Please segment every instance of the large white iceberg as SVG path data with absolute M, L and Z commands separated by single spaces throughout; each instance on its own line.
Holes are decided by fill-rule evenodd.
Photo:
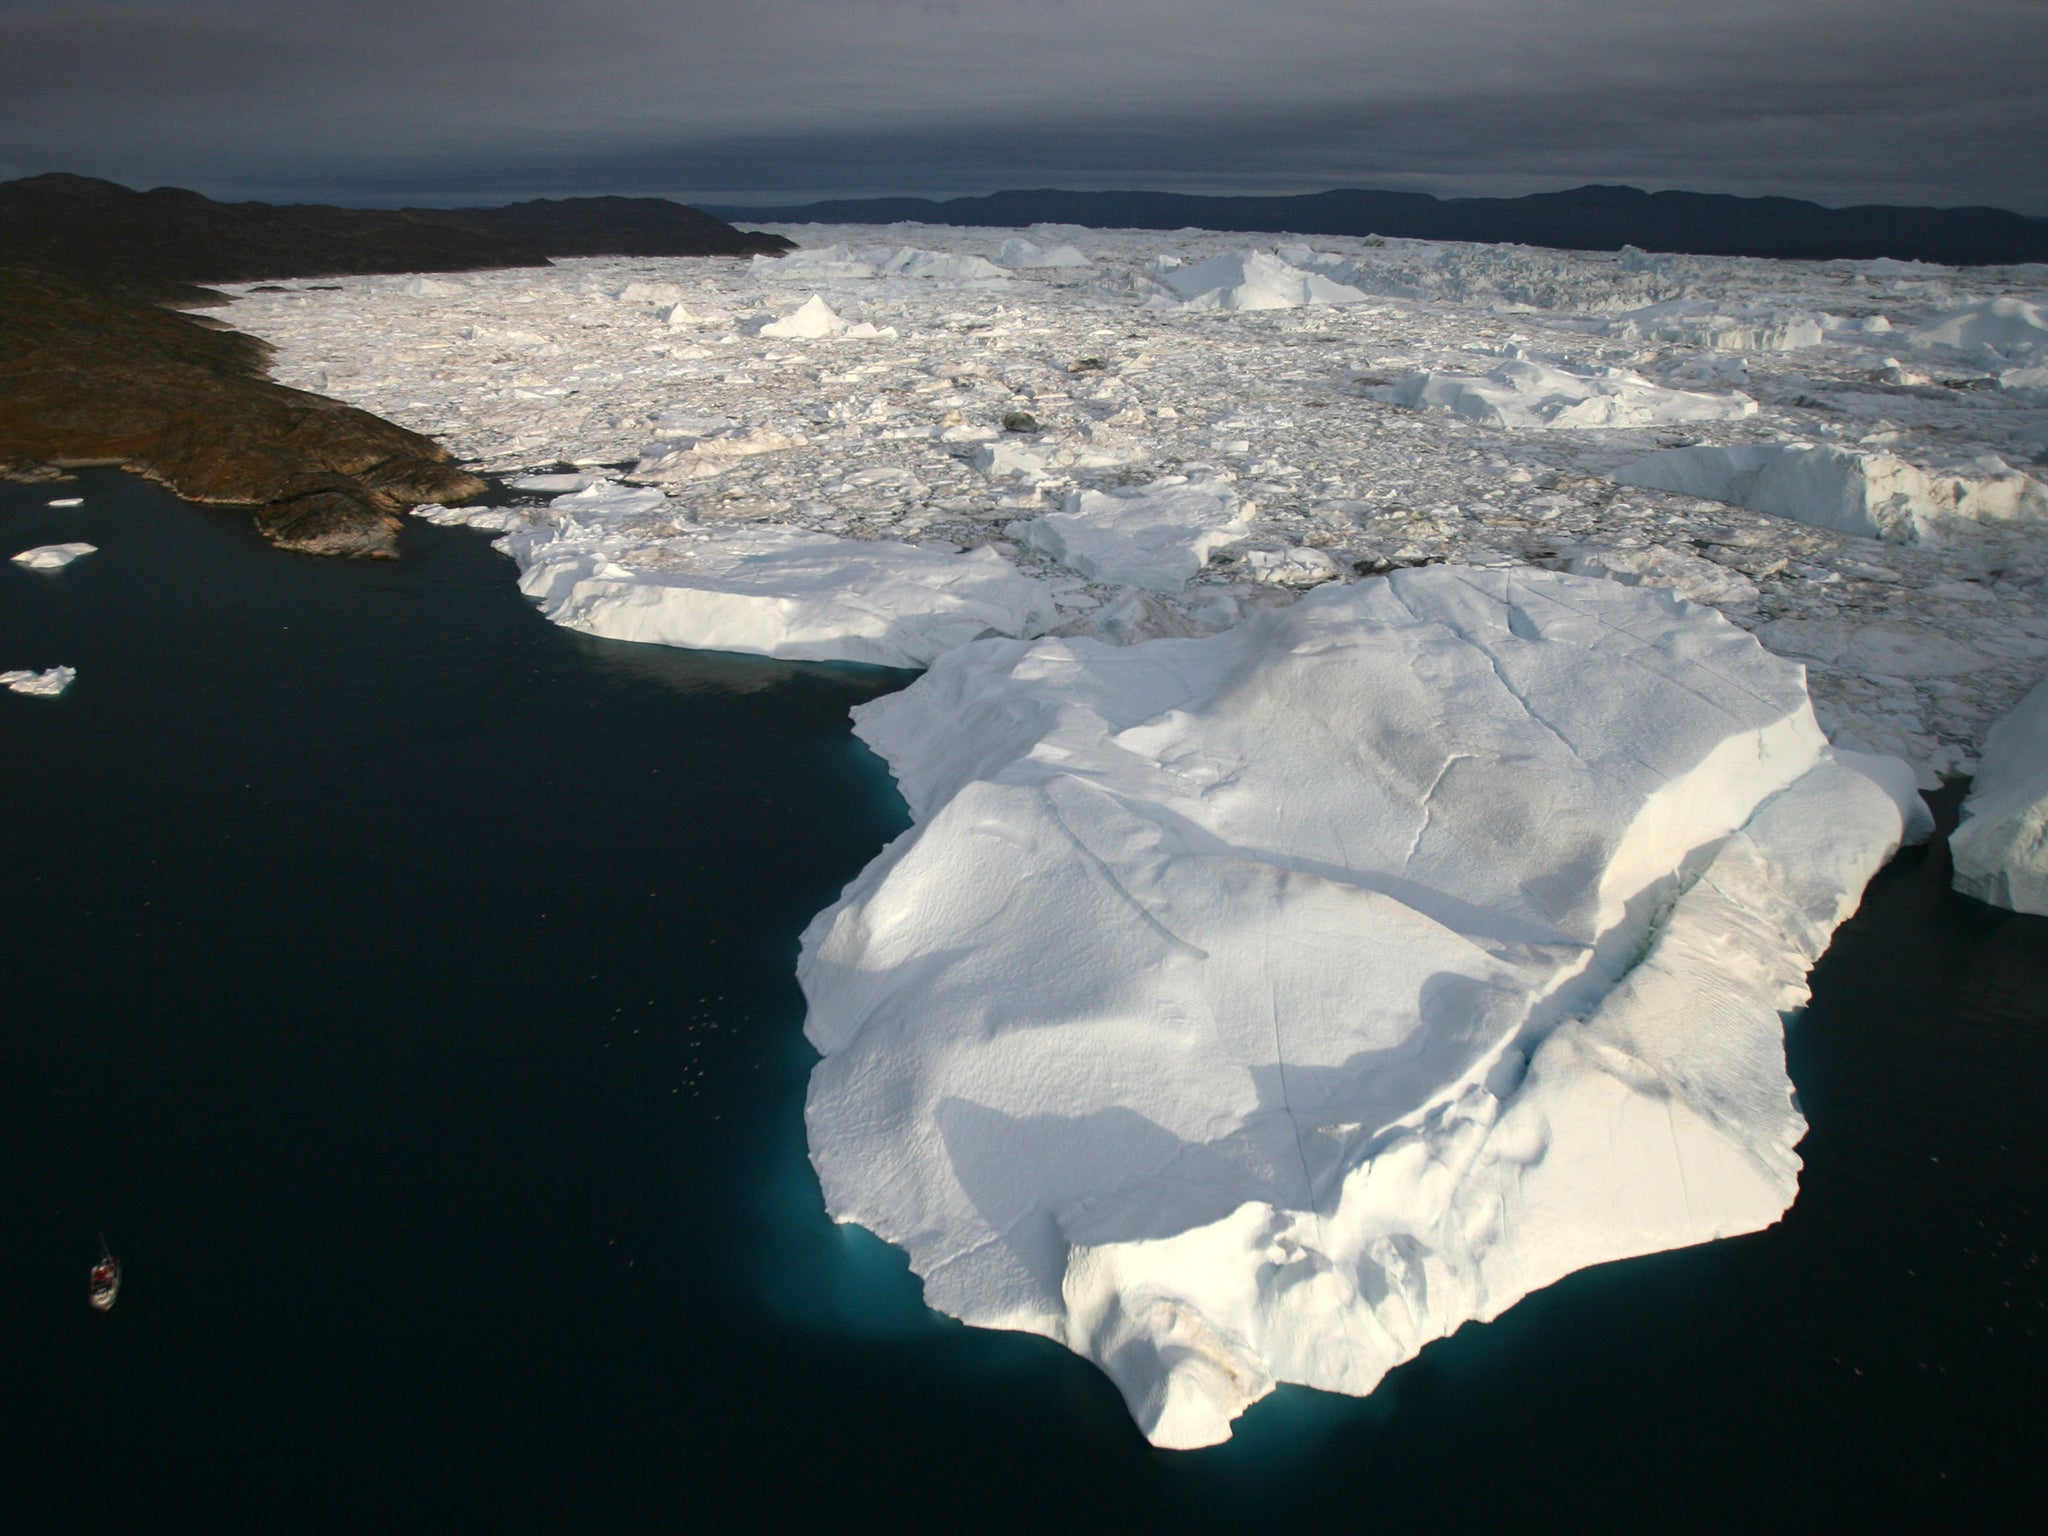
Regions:
M 1630 371 L 1609 367 L 1578 371 L 1517 358 L 1480 377 L 1421 371 L 1391 385 L 1367 390 L 1371 397 L 1409 409 L 1441 408 L 1473 420 L 1510 428 L 1598 428 L 1655 426 L 1691 422 L 1740 420 L 1757 413 L 1756 401 L 1739 392 L 1707 393 L 1663 388 Z
M 1618 483 L 1716 500 L 1846 533 L 1901 542 L 1937 541 L 1946 524 L 2048 520 L 2048 487 L 1998 461 L 1973 474 L 1931 474 L 1889 454 L 1861 452 L 1830 445 L 1778 442 L 1727 446 L 1700 445 L 1659 451 L 1614 471 L 1609 477 Z
M 973 1324 L 1043 1333 L 1101 1365 L 1155 1444 L 1193 1447 L 1227 1438 L 1231 1418 L 1282 1380 L 1361 1395 L 1424 1345 L 1582 1266 L 1769 1226 L 1794 1199 L 1802 1123 L 1785 1077 L 1780 1013 L 1804 1000 L 1806 971 L 1921 808 L 1903 764 L 1836 753 L 1817 728 L 1799 671 L 1711 612 L 1644 590 L 1550 572 L 1434 567 L 1314 593 L 1219 636 L 1114 647 L 1092 641 L 984 642 L 949 654 L 909 690 L 856 709 L 857 732 L 890 762 L 915 820 L 805 932 L 799 970 L 817 1050 L 806 1119 L 828 1210 L 905 1248 L 930 1305 Z
M 1093 581 L 1166 592 L 1176 591 L 1201 569 L 1211 553 L 1245 539 L 1252 525 L 1252 511 L 1222 482 L 1173 476 L 1138 487 L 1114 491 L 1081 490 L 1067 495 L 1060 511 L 1013 525 L 1011 531 L 1026 544 Z
M 2022 912 L 2048 915 L 2048 679 L 2044 679 L 1987 733 L 1959 827 L 1950 839 L 1954 888 L 1986 902 Z
M 1158 277 L 1178 298 L 1178 307 L 1187 310 L 1248 311 L 1366 302 L 1368 294 L 1318 273 L 1297 268 L 1270 253 L 1249 251 L 1225 255 L 1162 271 Z

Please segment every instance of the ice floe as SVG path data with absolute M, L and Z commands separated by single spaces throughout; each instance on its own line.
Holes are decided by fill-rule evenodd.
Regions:
M 1962 821 L 1950 840 L 1954 888 L 1983 901 L 2027 913 L 2048 915 L 2048 677 L 1987 732 L 1980 763 L 1962 810 Z
M 1439 408 L 1490 425 L 1520 428 L 1601 428 L 1658 426 L 1684 423 L 1741 420 L 1757 413 L 1756 402 L 1740 392 L 1706 393 L 1662 388 L 1632 371 L 1616 368 L 1568 369 L 1518 357 L 1480 377 L 1420 371 L 1393 385 L 1373 389 L 1373 397 L 1407 409 Z
M 76 679 L 76 668 L 61 665 L 40 672 L 30 669 L 14 669 L 0 672 L 0 685 L 16 693 L 30 696 L 55 697 L 62 695 Z
M 80 558 L 97 552 L 97 546 L 83 542 L 68 542 L 30 548 L 11 557 L 13 563 L 35 570 L 52 571 L 61 569 Z
M 555 624 L 614 639 L 797 659 L 915 667 L 985 634 L 1017 635 L 1051 628 L 1057 612 L 1049 590 L 986 548 L 962 553 L 950 546 L 917 546 L 891 540 L 860 540 L 756 523 L 701 525 L 668 515 L 663 491 L 604 483 L 555 499 L 547 509 L 422 507 L 417 512 L 433 522 L 499 532 L 498 547 L 518 564 L 521 588 Z
M 1100 583 L 1176 592 L 1201 569 L 1211 554 L 1242 540 L 1250 529 L 1250 511 L 1230 488 L 1212 480 L 1171 477 L 1144 486 L 1114 491 L 1083 490 L 1069 495 L 1059 511 L 1013 525 L 1013 533 L 1052 560 Z
M 856 710 L 856 731 L 890 762 L 915 820 L 806 931 L 799 968 L 817 1050 L 806 1123 L 829 1210 L 905 1248 L 932 1306 L 977 1325 L 1041 1332 L 1100 1364 L 1155 1444 L 1190 1447 L 1223 1439 L 1241 1409 L 1283 1380 L 1361 1394 L 1427 1343 L 1579 1267 L 1769 1226 L 1794 1198 L 1803 1125 L 1784 1074 L 1780 1013 L 1804 999 L 1806 972 L 1874 872 L 1924 816 L 1903 764 L 1834 752 L 1817 727 L 1799 672 L 1717 615 L 1657 593 L 1547 572 L 1428 569 L 1316 592 L 1214 637 L 1112 648 L 1090 641 L 988 642 L 950 653 L 911 689 Z

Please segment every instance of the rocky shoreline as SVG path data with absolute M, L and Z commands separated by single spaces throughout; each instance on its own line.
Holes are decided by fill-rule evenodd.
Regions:
M 347 273 L 468 270 L 549 264 L 550 255 L 621 254 L 716 255 L 776 254 L 790 245 L 778 236 L 739 231 L 694 209 L 656 199 L 576 198 L 484 210 L 361 210 L 218 203 L 179 188 L 141 192 L 82 177 L 52 174 L 0 185 L 0 479 L 40 483 L 87 464 L 115 464 L 160 483 L 190 502 L 249 506 L 261 535 L 282 549 L 327 556 L 394 558 L 404 511 L 423 502 L 462 503 L 486 488 L 434 440 L 351 406 L 270 380 L 268 344 L 177 307 L 223 300 L 197 284 Z

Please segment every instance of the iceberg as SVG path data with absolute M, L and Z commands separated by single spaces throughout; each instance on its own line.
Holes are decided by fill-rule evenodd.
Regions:
M 1628 311 L 1603 323 L 1605 332 L 1620 339 L 1680 343 L 1723 352 L 1783 352 L 1819 345 L 1826 337 L 1822 318 L 1806 312 L 1725 307 L 1710 300 L 1675 300 Z
M 1250 251 L 1214 257 L 1194 264 L 1160 270 L 1159 279 L 1180 299 L 1177 307 L 1185 310 L 1248 311 L 1367 302 L 1368 294 L 1318 273 L 1297 268 L 1270 253 Z
M 1659 426 L 1689 422 L 1742 420 L 1757 413 L 1756 401 L 1739 392 L 1707 393 L 1663 388 L 1632 372 L 1607 366 L 1582 372 L 1518 358 L 1479 377 L 1420 371 L 1394 384 L 1367 390 L 1369 397 L 1409 409 L 1443 409 L 1476 421 L 1509 428 L 1602 428 Z
M 1059 512 L 1011 525 L 1012 536 L 1092 581 L 1171 593 L 1178 590 L 1203 567 L 1211 553 L 1247 538 L 1252 526 L 1252 509 L 1219 481 L 1172 476 L 1136 488 L 1113 491 L 1083 490 L 1068 494 Z
M 790 315 L 762 325 L 758 334 L 765 338 L 796 339 L 818 339 L 843 333 L 849 329 L 849 323 L 842 318 L 817 294 L 813 293 L 805 303 Z
M 2048 520 L 2048 487 L 1998 461 L 1982 466 L 1984 473 L 1932 475 L 1889 454 L 1860 452 L 1835 446 L 1782 442 L 1728 446 L 1692 446 L 1661 451 L 1619 468 L 1608 477 L 1618 483 L 1720 501 L 1845 533 L 1906 543 L 1937 542 L 1945 524 L 1996 523 Z
M 56 697 L 64 693 L 76 679 L 76 669 L 62 665 L 40 672 L 30 669 L 14 669 L 0 672 L 0 684 L 13 692 L 29 696 Z
M 856 733 L 889 761 L 914 820 L 805 931 L 799 965 L 816 1065 L 805 1118 L 827 1210 L 905 1249 L 930 1306 L 972 1324 L 1044 1334 L 1101 1366 L 1154 1444 L 1188 1448 L 1227 1439 L 1233 1417 L 1282 1381 L 1362 1395 L 1426 1344 L 1584 1266 L 1768 1227 L 1795 1198 L 1803 1124 L 1785 1075 L 1780 1013 L 1804 1001 L 1806 972 L 1873 873 L 1925 819 L 1905 765 L 1831 749 L 1816 723 L 1800 671 L 1715 614 L 1652 591 L 1547 571 L 1430 567 L 1312 593 L 1215 636 L 1113 647 L 1093 640 L 986 641 L 949 653 L 908 690 L 855 709 Z
M 1981 901 L 2026 913 L 2048 916 L 2048 679 L 2041 681 L 1986 734 L 1978 769 L 1962 809 L 1960 825 L 1950 839 L 1954 888 Z
M 2013 296 L 2001 296 L 1952 308 L 1913 329 L 1908 338 L 1912 345 L 1924 348 L 1947 348 L 1995 363 L 2021 363 L 2040 358 L 2048 361 L 2048 312 L 2039 304 Z
M 1080 269 L 1092 266 L 1090 259 L 1073 245 L 1063 243 L 1044 248 L 1028 238 L 1016 237 L 1005 241 L 998 250 L 996 260 L 1001 266 L 1013 269 Z
M 12 556 L 12 562 L 33 570 L 52 571 L 61 569 L 81 557 L 97 552 L 97 546 L 83 542 L 69 542 L 30 548 Z

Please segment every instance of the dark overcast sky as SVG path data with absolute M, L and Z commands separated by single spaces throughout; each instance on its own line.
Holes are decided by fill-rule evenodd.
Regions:
M 1987 203 L 2048 215 L 2048 0 L 469 0 L 0 0 L 0 179 L 54 168 L 243 197 L 443 202 L 604 191 L 658 193 L 703 201 L 777 201 L 901 192 L 939 195 L 1041 185 L 1264 192 L 1361 185 L 1460 193 L 1518 193 L 1602 181 L 1848 201 Z

